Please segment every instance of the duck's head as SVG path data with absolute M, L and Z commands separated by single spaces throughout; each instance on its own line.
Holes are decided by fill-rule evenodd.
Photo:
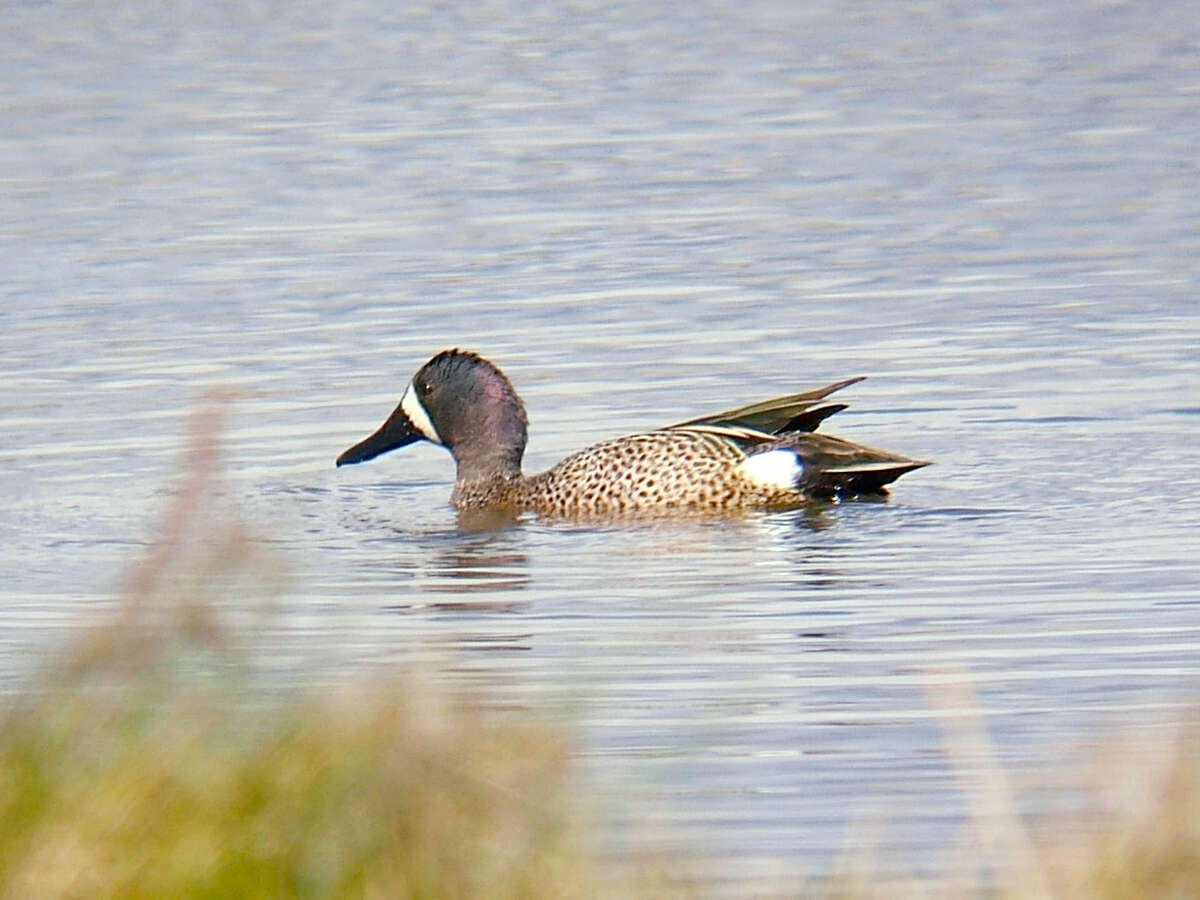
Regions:
M 336 466 L 363 462 L 422 439 L 447 447 L 456 460 L 460 481 L 518 472 L 526 441 L 527 420 L 524 407 L 508 379 L 495 365 L 468 350 L 450 349 L 433 356 L 414 376 L 397 407 L 377 431 L 339 455 Z

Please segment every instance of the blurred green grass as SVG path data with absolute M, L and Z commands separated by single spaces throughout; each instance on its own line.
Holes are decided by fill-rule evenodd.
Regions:
M 596 881 L 565 805 L 567 745 L 552 729 L 397 682 L 282 703 L 250 702 L 231 686 L 209 687 L 137 683 L 54 690 L 21 704 L 6 715 L 0 746 L 0 883 L 4 897 L 520 897 L 587 896 L 582 884 Z

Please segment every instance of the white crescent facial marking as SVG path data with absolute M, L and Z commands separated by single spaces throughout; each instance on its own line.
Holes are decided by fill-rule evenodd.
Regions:
M 752 480 L 768 487 L 784 490 L 795 490 L 803 471 L 803 464 L 796 452 L 784 447 L 753 454 L 738 466 L 743 473 Z
M 416 429 L 427 439 L 439 445 L 443 443 L 427 411 L 417 395 L 411 382 L 401 400 L 401 407 Z

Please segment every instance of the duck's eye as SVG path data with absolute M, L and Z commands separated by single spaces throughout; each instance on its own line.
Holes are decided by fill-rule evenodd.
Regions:
M 430 382 L 422 380 L 423 381 L 418 381 L 416 386 L 419 394 L 423 396 L 428 394 L 432 390 L 432 386 Z

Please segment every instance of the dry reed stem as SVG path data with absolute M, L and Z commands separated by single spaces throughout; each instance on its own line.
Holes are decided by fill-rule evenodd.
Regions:
M 227 572 L 246 564 L 255 552 L 232 500 L 228 509 L 215 509 L 217 498 L 232 495 L 221 465 L 220 440 L 234 392 L 227 390 L 211 390 L 190 416 L 183 474 L 164 509 L 148 553 L 129 568 L 117 613 L 107 622 L 84 633 L 71 654 L 64 674 L 70 679 L 94 668 L 116 667 L 128 670 L 151 663 L 164 649 L 164 632 L 176 632 L 218 651 L 227 645 L 229 636 L 209 602 L 189 596 L 190 591 L 171 581 L 187 574 L 189 565 L 199 579 L 221 569 Z
M 945 752 L 965 803 L 972 826 L 984 849 L 984 857 L 999 883 L 1010 883 L 1013 878 L 1022 878 L 1021 895 L 1029 900 L 1049 900 L 1053 897 L 1027 829 L 1019 813 L 1014 790 L 991 739 L 969 674 L 965 668 L 957 667 L 929 672 L 925 685 L 930 704 L 943 714 L 937 719 L 942 730 Z

